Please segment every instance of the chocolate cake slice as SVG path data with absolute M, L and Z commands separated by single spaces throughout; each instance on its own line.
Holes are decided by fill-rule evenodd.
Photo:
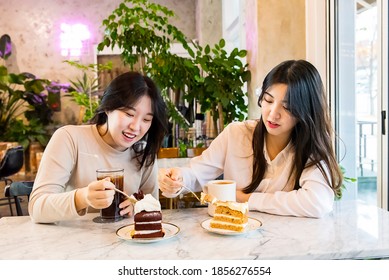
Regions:
M 139 195 L 133 197 L 139 198 L 137 197 L 142 198 L 134 205 L 134 233 L 132 238 L 155 238 L 164 236 L 164 232 L 162 226 L 162 215 L 160 202 L 151 195 L 147 194 L 143 197 Z

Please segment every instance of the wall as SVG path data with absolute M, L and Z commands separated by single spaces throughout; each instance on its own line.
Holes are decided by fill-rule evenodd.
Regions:
M 83 23 L 87 25 L 92 35 L 80 59 L 81 63 L 89 64 L 94 62 L 94 48 L 101 40 L 103 33 L 101 22 L 123 1 L 117 0 L 49 0 L 17 0 L 7 1 L 1 0 L 0 13 L 0 36 L 4 34 L 10 35 L 13 45 L 13 53 L 6 65 L 14 72 L 30 72 L 40 77 L 65 82 L 78 76 L 80 72 L 62 61 L 67 58 L 60 55 L 60 24 L 64 22 L 69 23 Z M 188 37 L 194 39 L 196 35 L 195 12 L 196 0 L 156 0 L 154 1 L 175 11 L 177 18 L 171 22 L 182 30 Z M 65 123 L 75 121 L 75 105 L 67 98 L 62 98 L 62 112 L 57 114 L 56 118 L 60 121 Z
M 200 44 L 204 46 L 208 44 L 212 46 L 219 42 L 222 37 L 222 4 L 221 0 L 211 0 L 213 1 L 205 0 L 197 0 L 196 14 L 197 36 Z
M 247 19 L 246 26 L 246 38 L 248 54 L 248 60 L 252 74 L 252 80 L 249 86 L 249 118 L 259 118 L 260 111 L 257 105 L 257 95 L 254 93 L 256 88 L 261 88 L 262 82 L 267 73 L 275 66 L 282 61 L 290 59 L 306 59 L 305 13 L 305 0 L 292 0 L 288 1 L 282 0 L 246 0 L 246 15 Z
M 262 78 L 260 75 L 260 67 L 261 69 L 259 58 L 259 26 L 258 11 L 257 0 L 246 0 L 246 48 L 248 52 L 247 56 L 247 60 L 251 74 L 251 81 L 248 85 L 248 103 L 249 109 L 248 111 L 249 119 L 255 119 L 259 117 L 260 113 L 257 104 L 256 105 L 257 100 L 256 89 L 261 86 Z
M 118 0 L 65 0 L 15 0 L 7 2 L 3 0 L 0 9 L 0 35 L 9 34 L 13 42 L 13 54 L 7 63 L 14 72 L 24 71 L 33 73 L 43 78 L 65 82 L 81 74 L 77 70 L 62 62 L 65 58 L 60 55 L 59 39 L 60 31 L 60 23 L 80 21 L 88 25 L 92 34 L 88 47 L 79 62 L 86 63 L 94 63 L 94 45 L 100 42 L 103 33 L 101 22 L 122 2 Z M 260 113 L 257 104 L 256 88 L 261 86 L 262 81 L 267 72 L 279 62 L 286 59 L 306 58 L 305 35 L 305 0 L 240 0 L 246 3 L 246 41 L 248 53 L 248 60 L 252 74 L 252 81 L 249 86 L 249 118 L 257 118 Z M 175 11 L 178 19 L 172 22 L 179 27 L 189 38 L 202 38 L 203 42 L 213 44 L 221 38 L 221 27 L 215 19 L 220 17 L 220 12 L 212 6 L 220 7 L 220 0 L 153 0 Z M 66 123 L 74 121 L 77 117 L 75 111 L 77 107 L 67 98 L 62 98 L 62 112 L 55 117 L 60 121 Z

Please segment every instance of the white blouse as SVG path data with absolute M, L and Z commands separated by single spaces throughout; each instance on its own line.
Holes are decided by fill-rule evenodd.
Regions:
M 263 179 L 248 201 L 250 210 L 255 210 L 273 214 L 312 217 L 321 217 L 333 210 L 334 192 L 328 184 L 320 170 L 315 166 L 304 169 L 299 181 L 301 188 L 294 191 L 294 180 L 288 180 L 290 171 L 294 166 L 294 149 L 290 144 L 272 160 L 269 159 L 265 144 L 264 153 L 268 166 Z M 194 191 L 201 191 L 203 186 L 210 180 L 214 179 L 223 174 L 224 178 L 236 181 L 238 191 L 248 186 L 252 179 L 253 165 L 252 137 L 257 121 L 251 120 L 243 122 L 235 122 L 228 125 L 203 153 L 200 157 L 192 158 L 187 167 L 182 168 L 184 184 L 192 187 Z

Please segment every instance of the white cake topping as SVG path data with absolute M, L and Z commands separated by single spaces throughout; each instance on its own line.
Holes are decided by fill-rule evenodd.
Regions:
M 230 201 L 225 202 L 223 201 L 217 201 L 216 204 L 216 206 L 225 206 L 233 210 L 239 211 L 245 214 L 246 213 L 248 212 L 248 204 L 247 202 L 243 203 L 241 203 Z
M 137 201 L 137 203 L 135 203 L 134 210 L 134 214 L 136 214 L 142 211 L 148 211 L 146 212 L 157 211 L 161 211 L 161 205 L 159 201 L 154 198 L 151 194 L 146 194 L 142 200 Z
M 216 206 L 225 206 L 233 210 L 239 211 L 243 213 L 244 214 L 248 212 L 249 211 L 248 206 L 248 202 L 242 203 L 240 203 L 232 201 L 221 201 L 217 200 L 217 198 L 210 194 L 208 194 L 201 192 L 201 204 L 205 204 L 207 202 L 215 205 Z

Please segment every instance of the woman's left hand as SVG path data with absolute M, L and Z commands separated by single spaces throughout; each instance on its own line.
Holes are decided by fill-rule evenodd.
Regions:
M 132 202 L 128 199 L 127 199 L 120 203 L 119 206 L 120 210 L 121 208 L 120 215 L 122 216 L 129 215 L 127 216 L 132 216 L 134 211 L 134 207 Z
M 237 190 L 236 193 L 236 198 L 237 202 L 243 203 L 241 202 L 247 202 L 249 199 L 251 195 L 251 193 L 247 194 L 240 190 Z

